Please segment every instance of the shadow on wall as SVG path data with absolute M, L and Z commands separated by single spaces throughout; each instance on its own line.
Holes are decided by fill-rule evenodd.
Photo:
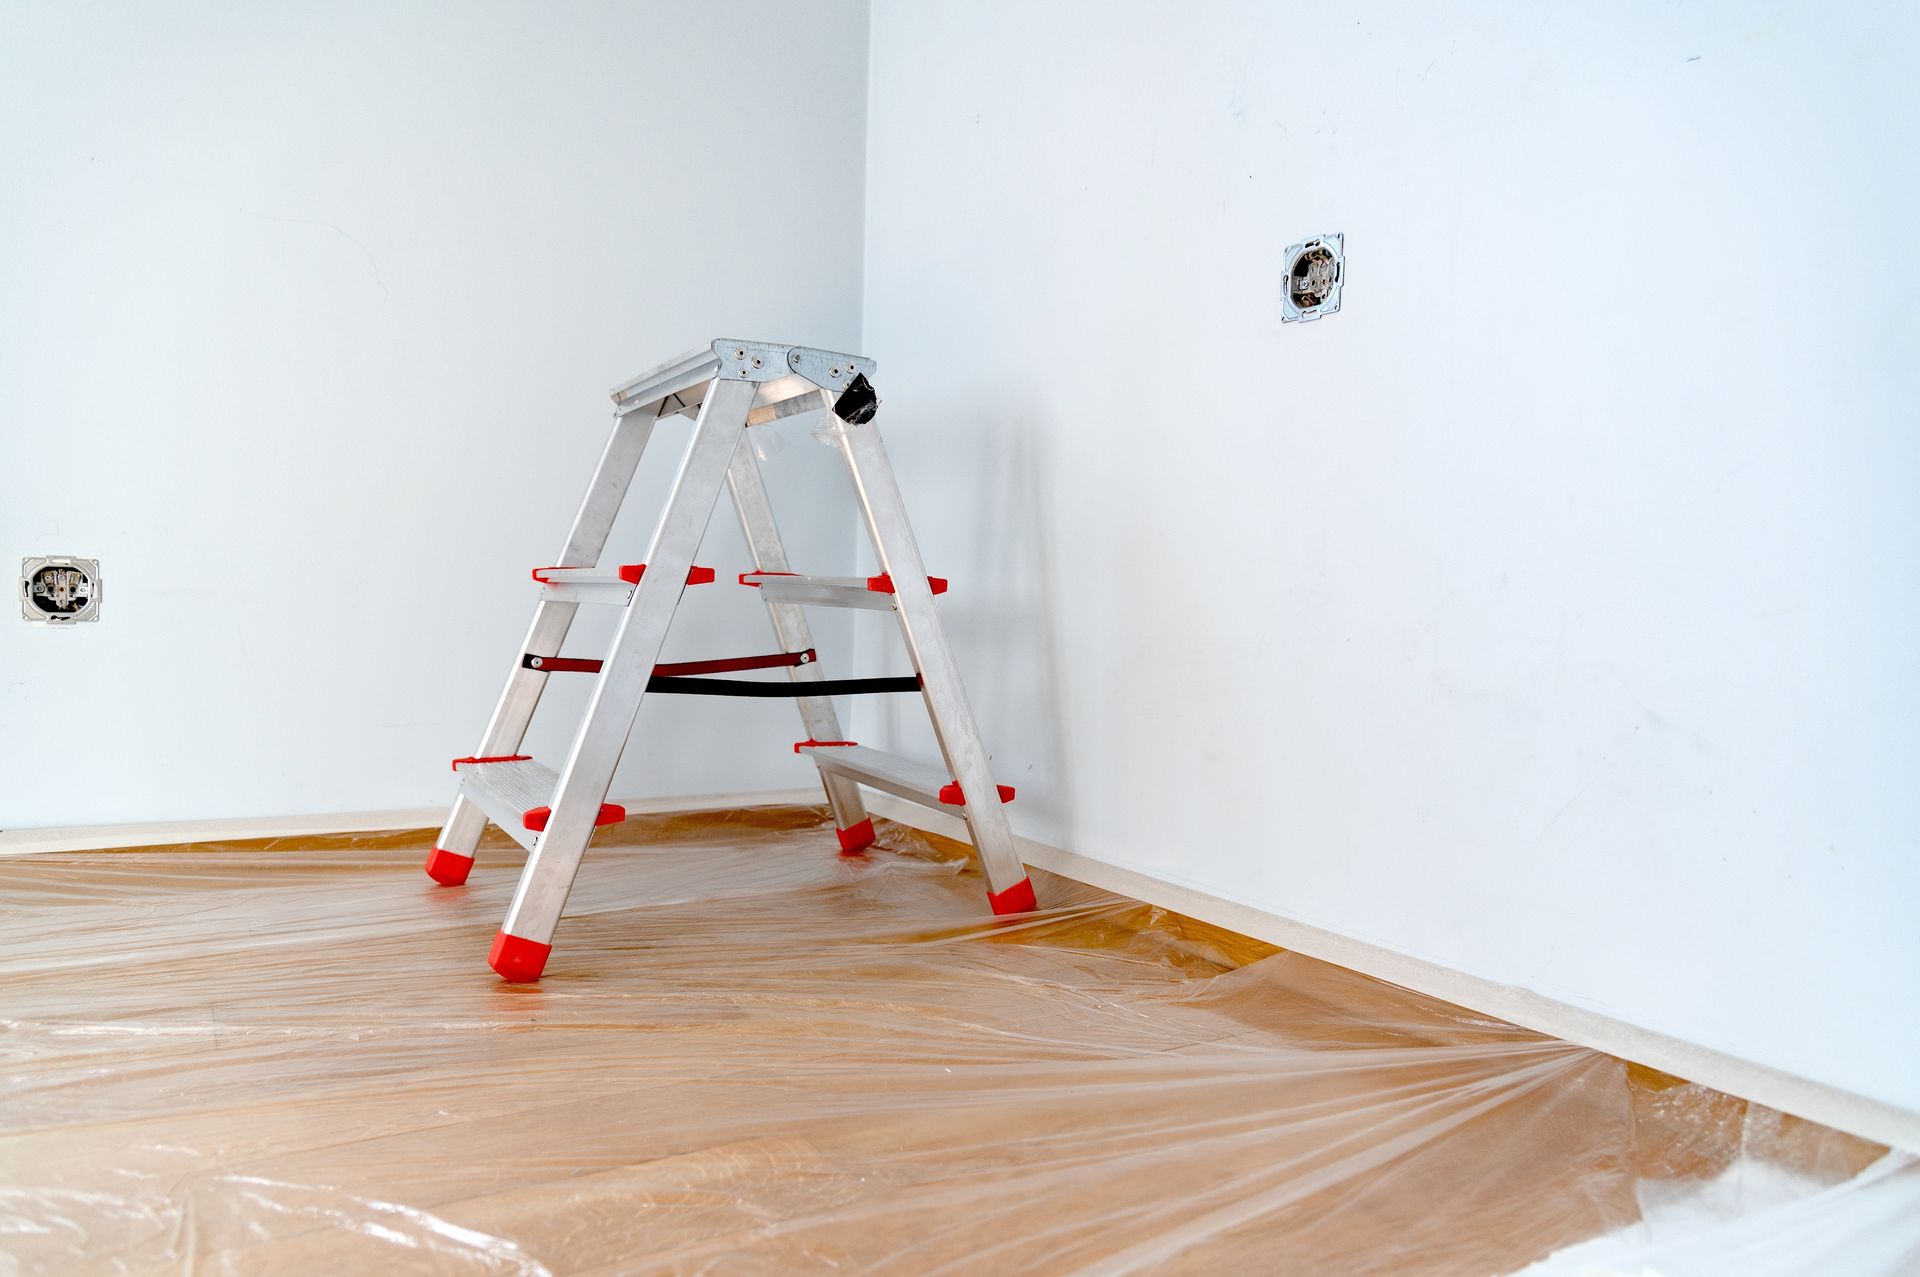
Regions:
M 943 600 L 942 617 L 998 781 L 1018 788 L 1020 798 L 1010 813 L 1019 828 L 1044 841 L 1066 843 L 1070 838 L 1070 769 L 1064 733 L 1067 665 L 1053 608 L 1059 582 L 1053 559 L 1055 542 L 1045 500 L 1052 476 L 1033 422 L 1009 417 L 1001 405 L 1033 402 L 1014 382 L 998 380 L 992 400 L 951 396 L 939 411 L 887 435 L 909 511 L 932 573 L 953 580 L 953 592 Z M 935 760 L 940 754 L 923 705 L 916 697 L 873 698 L 856 707 L 855 737 L 910 756 Z M 863 673 L 897 673 L 905 654 L 891 614 L 861 613 L 857 619 Z M 1010 753 L 1014 742 L 1030 742 L 1038 747 Z
M 1045 494 L 1056 489 L 1040 431 L 1018 417 L 983 410 L 961 418 L 992 423 L 985 450 L 989 481 L 973 488 L 977 506 L 967 523 L 976 533 L 970 567 L 988 601 L 986 606 L 967 608 L 955 633 L 964 650 L 964 670 L 988 746 L 1016 741 L 1040 742 L 1041 756 L 996 755 L 996 776 L 1021 789 L 1021 806 L 1015 813 L 1016 823 L 1046 842 L 1074 846 L 1072 768 L 1064 732 L 1070 663 L 1063 649 L 1054 604 L 1061 594 L 1051 510 Z M 1000 404 L 1027 405 L 1038 402 L 1023 387 L 995 397 Z

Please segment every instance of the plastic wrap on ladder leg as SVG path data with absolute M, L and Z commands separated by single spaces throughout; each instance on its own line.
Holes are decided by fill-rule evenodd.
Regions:
M 871 817 L 862 820 L 852 826 L 836 830 L 842 854 L 855 854 L 872 845 L 877 840 Z
M 434 847 L 425 863 L 425 872 L 435 881 L 446 886 L 460 886 L 466 881 L 474 863 L 473 857 Z
M 993 912 L 998 915 L 1023 913 L 1035 911 L 1038 907 L 1032 882 L 1030 877 L 999 893 L 988 892 L 988 899 Z
M 489 954 L 489 965 L 508 982 L 527 983 L 538 981 L 551 951 L 551 945 L 512 935 L 501 930 L 496 936 Z

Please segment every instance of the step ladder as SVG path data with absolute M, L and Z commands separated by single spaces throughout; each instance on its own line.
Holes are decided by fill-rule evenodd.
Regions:
M 859 854 L 876 836 L 860 795 L 862 785 L 963 816 L 988 881 L 988 901 L 996 914 L 1032 911 L 1036 899 L 1003 810 L 1014 790 L 996 784 L 933 601 L 948 583 L 927 575 L 877 427 L 871 359 L 804 347 L 721 339 L 615 388 L 613 431 L 556 564 L 532 570 L 540 589 L 533 620 L 475 755 L 454 760 L 460 790 L 425 868 L 445 887 L 465 883 L 486 821 L 498 825 L 530 852 L 488 962 L 507 981 L 534 981 L 545 967 L 568 894 L 594 829 L 626 818 L 607 793 L 645 694 L 793 696 L 807 737 L 793 747 L 818 767 L 844 854 Z M 829 409 L 829 430 L 849 467 L 881 573 L 869 578 L 815 577 L 792 572 L 752 447 L 741 445 L 746 430 L 816 409 Z M 754 565 L 737 580 L 760 591 L 780 650 L 766 655 L 661 665 L 662 644 L 685 588 L 715 581 L 715 571 L 692 563 L 723 487 L 731 493 Z M 822 677 L 803 609 L 819 606 L 893 611 L 916 673 L 911 677 L 829 680 Z M 643 564 L 596 567 L 645 447 L 660 423 L 682 416 L 694 419 L 693 431 Z M 902 692 L 922 694 L 946 765 L 933 767 L 845 740 L 830 696 Z M 558 672 L 596 676 L 585 716 L 558 772 L 518 752 L 547 679 Z M 624 609 L 603 661 L 559 656 L 577 608 L 587 603 Z M 714 679 L 716 673 L 784 668 L 788 682 Z

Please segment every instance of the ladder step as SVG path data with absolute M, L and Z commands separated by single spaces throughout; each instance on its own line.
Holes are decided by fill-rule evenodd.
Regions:
M 711 347 L 695 350 L 666 362 L 615 388 L 611 393 L 618 416 L 641 411 L 646 417 L 664 416 L 695 409 L 703 399 L 708 383 L 719 369 L 719 359 Z
M 908 759 L 884 751 L 847 742 L 804 741 L 795 745 L 795 752 L 811 757 L 821 769 L 932 808 L 963 805 L 965 799 L 961 788 L 942 768 Z M 997 787 L 1002 803 L 1012 801 L 1016 793 L 1012 786 L 1001 785 Z
M 532 579 L 547 588 L 542 595 L 549 601 L 626 606 L 631 600 L 635 588 L 646 570 L 646 564 L 620 565 L 612 576 L 595 568 L 573 567 L 540 567 L 532 570 Z M 713 568 L 695 566 L 690 569 L 687 580 L 689 586 L 711 583 L 716 579 Z
M 871 577 L 820 577 L 778 572 L 746 572 L 739 575 L 740 584 L 760 588 L 770 601 L 874 610 L 893 610 L 894 583 L 887 573 Z M 949 584 L 945 578 L 928 577 L 931 592 L 937 595 L 946 592 Z
M 550 803 L 559 782 L 555 771 L 524 755 L 498 758 L 466 758 L 454 760 L 453 767 L 461 779 L 461 794 L 476 804 L 490 819 L 523 846 L 532 849 L 535 834 L 545 829 L 551 814 Z M 595 822 L 596 826 L 617 823 L 625 819 L 625 810 L 617 804 L 603 803 Z

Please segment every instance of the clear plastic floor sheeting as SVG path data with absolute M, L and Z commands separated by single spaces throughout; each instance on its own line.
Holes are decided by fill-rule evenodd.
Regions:
M 427 839 L 416 833 L 4 860 L 0 1001 L 5 1078 L 0 1127 L 0 1270 L 23 1273 L 978 1274 L 1048 1273 L 1601 1274 L 1920 1272 L 1920 1173 L 1910 1158 L 1326 965 L 1059 879 L 1041 879 L 1042 914 L 996 920 L 961 849 L 893 827 L 873 855 L 844 859 L 816 812 L 772 809 L 714 817 L 642 818 L 605 832 L 587 859 L 543 982 L 507 987 L 483 962 L 517 876 L 518 848 L 489 846 L 466 889 L 438 889 L 419 871 Z

